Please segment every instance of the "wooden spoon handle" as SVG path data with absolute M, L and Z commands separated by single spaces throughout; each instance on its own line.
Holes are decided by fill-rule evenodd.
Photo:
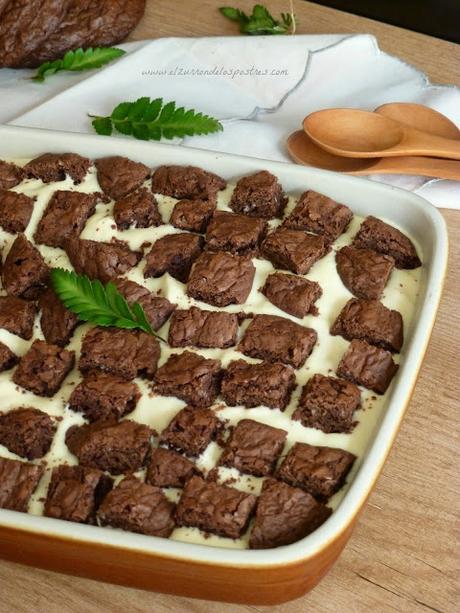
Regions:
M 398 155 L 421 155 L 458 160 L 460 160 L 460 142 L 456 140 L 433 135 L 409 128 L 405 137 L 397 146 L 393 148 L 394 152 L 398 151 Z M 381 155 L 386 157 L 386 152 L 381 152 Z M 391 155 L 391 149 L 388 149 L 388 155 Z
M 400 174 L 417 175 L 445 179 L 456 180 L 460 180 L 460 161 L 418 156 L 405 156 L 394 158 L 382 158 L 369 168 L 365 169 L 346 171 L 349 174 L 361 175 L 378 174 Z

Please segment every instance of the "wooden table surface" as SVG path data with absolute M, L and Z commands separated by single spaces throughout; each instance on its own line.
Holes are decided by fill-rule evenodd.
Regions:
M 450 235 L 450 257 L 446 285 L 437 321 L 415 392 L 401 430 L 375 490 L 348 545 L 332 570 L 316 588 L 302 599 L 271 609 L 291 613 L 300 611 L 341 613 L 434 611 L 443 613 L 459 611 L 460 595 L 458 591 L 458 534 L 455 530 L 456 509 L 459 499 L 460 473 L 455 456 L 459 449 L 458 431 L 460 386 L 460 212 L 442 210 Z M 0 561 L 0 613 L 29 612 L 155 612 L 240 613 L 258 611 L 259 607 L 221 604 L 150 593 L 42 571 Z M 294 9 L 300 20 L 298 33 L 373 33 L 382 49 L 401 58 L 423 70 L 433 82 L 459 84 L 460 46 L 437 39 L 309 3 L 297 1 Z M 147 3 L 147 13 L 130 39 L 178 36 L 232 35 L 237 33 L 235 25 L 220 16 L 216 7 L 226 3 L 209 0 L 189 0 L 185 1 L 153 0 Z M 265 3 L 275 13 L 288 10 L 288 1 L 270 0 Z M 255 2 L 235 0 L 228 4 L 247 9 Z

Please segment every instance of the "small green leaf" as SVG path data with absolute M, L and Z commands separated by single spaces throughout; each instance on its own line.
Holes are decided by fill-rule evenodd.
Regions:
M 149 122 L 154 121 L 158 116 L 162 107 L 163 103 L 163 98 L 157 98 L 151 101 L 144 115 L 144 121 Z
M 134 103 L 128 102 L 123 102 L 121 103 L 115 107 L 111 114 L 111 118 L 114 120 L 122 120 L 127 118 L 131 108 L 132 108 L 133 104 Z
M 276 20 L 265 6 L 260 4 L 255 4 L 252 10 L 252 14 L 248 15 L 239 9 L 228 7 L 219 7 L 220 13 L 230 20 L 239 22 L 240 26 L 240 32 L 249 35 L 275 35 L 291 33 L 295 32 L 296 19 L 295 15 L 286 13 L 281 13 L 281 21 Z
M 234 21 L 239 21 L 239 10 L 231 7 L 219 7 L 218 11 L 219 9 L 220 13 L 229 19 L 233 20 Z
M 108 117 L 96 117 L 92 122 L 93 127 L 98 134 L 102 135 L 111 136 L 113 128 L 112 127 L 112 120 Z
M 39 67 L 36 74 L 31 78 L 36 81 L 41 82 L 47 77 L 59 71 L 80 71 L 98 68 L 125 54 L 125 51 L 118 48 L 110 47 L 97 47 L 84 50 L 81 48 L 66 52 L 63 58 L 50 62 L 46 62 Z

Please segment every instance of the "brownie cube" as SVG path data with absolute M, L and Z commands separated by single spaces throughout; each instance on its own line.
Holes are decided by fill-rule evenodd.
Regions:
M 355 425 L 353 418 L 354 411 L 360 409 L 361 397 L 359 388 L 352 383 L 338 378 L 315 374 L 309 380 L 303 389 L 297 408 L 291 418 L 300 421 L 303 426 L 318 429 L 326 433 L 350 433 Z
M 178 233 L 164 236 L 156 241 L 153 245 L 152 249 L 146 257 L 146 264 L 144 272 L 144 278 L 152 277 L 157 278 L 168 272 L 174 278 L 184 283 L 187 281 L 192 265 L 202 252 L 204 242 L 203 237 L 190 233 Z
M 148 426 L 129 420 L 118 422 L 109 422 L 101 421 L 80 426 L 72 426 L 67 430 L 65 440 L 67 447 L 78 459 L 80 464 L 111 473 L 115 475 L 139 470 L 145 465 L 150 447 L 150 439 L 152 435 L 152 431 Z
M 250 549 L 268 549 L 291 544 L 307 536 L 325 522 L 332 513 L 331 509 L 317 501 L 309 493 L 273 479 L 268 479 L 264 482 L 258 502 L 254 525 L 250 535 L 249 545 Z
M 44 472 L 44 467 L 42 466 L 0 457 L 0 508 L 8 509 L 22 512 L 26 512 L 29 504 L 30 498 L 36 489 L 41 478 Z
M 35 300 L 45 290 L 49 275 L 49 269 L 39 251 L 23 234 L 19 234 L 13 243 L 4 262 L 2 276 L 4 289 L 10 295 L 29 300 Z
M 213 214 L 216 209 L 216 205 L 215 201 L 206 199 L 198 200 L 184 199 L 176 203 L 170 218 L 170 223 L 176 228 L 191 232 L 204 233 L 211 219 Z
M 312 190 L 308 190 L 302 194 L 294 209 L 286 219 L 284 225 L 289 228 L 297 230 L 302 230 L 319 234 L 324 236 L 327 242 L 332 242 L 338 238 L 347 228 L 353 216 L 352 212 L 347 206 L 343 205 L 324 195 Z
M 179 309 L 175 311 L 171 319 L 169 331 L 168 342 L 172 347 L 179 347 L 192 346 L 204 348 L 227 348 L 235 345 L 238 331 L 238 315 L 233 313 L 203 310 L 196 307 L 192 307 L 187 310 Z
M 258 358 L 270 362 L 281 362 L 300 369 L 312 351 L 317 339 L 317 334 L 314 329 L 308 328 L 282 317 L 267 315 L 256 315 L 249 325 L 242 340 L 238 346 L 238 350 L 244 354 L 254 358 Z
M 147 469 L 146 482 L 158 487 L 168 487 L 183 488 L 188 479 L 199 472 L 194 463 L 185 457 L 173 450 L 158 447 L 153 451 L 150 462 Z
M 36 308 L 35 303 L 11 296 L 0 296 L 0 327 L 26 340 L 32 339 Z
M 40 298 L 39 304 L 41 312 L 40 319 L 41 329 L 45 339 L 48 343 L 64 347 L 69 343 L 75 330 L 79 323 L 79 317 L 74 313 L 66 308 L 61 300 L 58 298 L 53 289 L 49 288 L 44 292 Z
M 264 219 L 281 218 L 287 201 L 282 188 L 275 176 L 269 172 L 264 170 L 242 178 L 238 181 L 232 195 L 229 207 L 237 213 Z
M 141 163 L 133 161 L 125 157 L 119 156 L 110 156 L 95 160 L 95 164 L 97 171 L 97 177 L 100 187 L 106 195 L 115 200 L 119 200 L 140 187 L 145 180 L 149 177 L 150 171 L 148 167 Z
M 190 166 L 168 165 L 170 166 L 161 166 L 156 169 L 152 177 L 152 192 L 180 199 L 201 199 L 215 201 L 217 192 L 225 188 L 227 184 L 222 178 L 215 174 L 194 166 Z
M 255 273 L 255 268 L 250 259 L 224 252 L 211 253 L 205 252 L 198 258 L 191 272 L 187 288 L 187 294 L 191 297 L 215 306 L 221 307 L 233 304 L 243 304 L 248 297 L 252 287 Z
M 176 518 L 178 525 L 196 527 L 206 532 L 213 533 L 223 537 L 238 539 L 246 530 L 257 501 L 254 495 L 242 492 L 234 488 L 221 485 L 214 482 L 209 482 L 198 476 L 194 476 L 187 483 L 179 502 L 176 513 Z
M 0 343 L 0 373 L 11 369 L 18 363 L 19 359 L 16 355 L 8 346 L 1 342 Z
M 118 230 L 126 230 L 130 228 L 144 228 L 160 226 L 163 222 L 159 212 L 157 203 L 152 193 L 145 188 L 139 188 L 136 192 L 129 194 L 123 198 L 117 200 L 114 206 L 113 213 Z
M 298 274 L 306 274 L 317 260 L 322 258 L 327 252 L 327 246 L 324 237 L 317 235 L 304 233 L 304 232 L 281 227 L 268 235 L 266 239 L 262 242 L 261 251 L 262 256 L 269 260 L 275 268 L 285 269 Z
M 46 413 L 40 410 L 33 408 L 26 407 L 11 410 L 6 413 L 0 413 L 0 444 L 4 445 L 8 450 L 17 455 L 30 460 L 41 458 L 49 451 L 56 429 L 55 421 Z
M 9 189 L 16 186 L 21 182 L 24 177 L 24 173 L 23 169 L 16 165 L 2 160 L 0 160 L 0 189 Z
M 27 177 L 41 179 L 43 183 L 48 183 L 61 181 L 65 180 L 66 175 L 70 176 L 75 184 L 81 183 L 85 177 L 92 162 L 87 158 L 74 153 L 64 153 L 60 154 L 46 153 L 28 162 L 24 168 L 24 172 Z
M 130 306 L 137 302 L 141 305 L 150 324 L 154 330 L 158 330 L 169 318 L 176 306 L 164 297 L 152 293 L 145 287 L 127 279 L 122 278 L 113 280 L 118 290 L 125 298 Z
M 211 441 L 217 434 L 220 429 L 221 425 L 217 417 L 210 409 L 190 407 L 187 406 L 176 414 L 167 427 L 161 434 L 160 439 L 160 443 L 181 451 L 193 457 L 199 456 L 204 451 Z
M 44 508 L 44 516 L 80 523 L 87 523 L 94 524 L 96 511 L 103 499 L 113 487 L 113 480 L 101 471 L 96 469 L 79 466 L 60 465 L 53 469 Z
M 107 525 L 116 528 L 142 534 L 168 538 L 175 527 L 174 512 L 175 504 L 168 500 L 160 488 L 144 483 L 133 477 L 124 479 L 107 495 L 97 511 L 97 517 L 101 525 Z
M 222 372 L 220 360 L 207 359 L 198 354 L 188 351 L 178 354 L 172 354 L 164 365 L 159 368 L 155 377 L 154 389 L 157 393 L 168 396 L 175 396 L 194 406 L 209 406 L 214 402 L 219 392 Z
M 260 406 L 266 406 L 270 408 L 284 410 L 290 401 L 291 394 L 296 385 L 296 381 L 294 373 L 290 367 L 280 363 L 266 363 L 250 364 L 243 360 L 238 360 L 230 362 L 224 373 L 221 389 L 222 396 L 227 405 L 231 406 L 242 405 L 248 408 Z
M 265 284 L 260 291 L 265 295 L 270 302 L 285 312 L 301 319 L 309 314 L 317 315 L 317 310 L 314 304 L 322 296 L 322 289 L 318 283 L 304 278 L 289 274 L 281 273 L 273 273 L 267 277 Z
M 75 355 L 73 351 L 69 351 L 55 345 L 52 345 L 40 340 L 35 340 L 29 350 L 21 359 L 13 375 L 13 380 L 15 383 L 39 396 L 50 397 L 54 396 L 61 386 L 65 378 L 72 369 L 75 362 Z
M 220 466 L 235 467 L 241 472 L 261 477 L 269 475 L 273 473 L 286 441 L 287 432 L 250 419 L 243 419 L 234 428 L 219 461 Z
M 395 260 L 395 264 L 397 268 L 403 268 L 412 269 L 421 266 L 421 262 L 417 254 L 415 247 L 410 239 L 399 230 L 377 218 L 370 216 L 365 219 L 353 241 L 353 246 L 357 248 L 363 248 L 370 249 L 382 254 L 390 256 Z
M 89 217 L 94 214 L 97 200 L 96 195 L 72 191 L 56 191 L 53 194 L 37 227 L 34 237 L 36 243 L 50 246 L 63 248 L 67 239 L 72 238 L 77 238 L 81 233 Z
M 340 335 L 348 340 L 361 339 L 371 344 L 393 352 L 399 352 L 403 343 L 403 322 L 401 314 L 397 311 L 389 309 L 377 300 L 362 300 L 354 297 L 348 301 L 339 314 L 331 328 L 331 335 Z
M 294 487 L 298 487 L 306 491 L 320 501 L 326 501 L 343 486 L 356 458 L 354 454 L 342 449 L 309 445 L 305 443 L 295 443 L 281 464 L 277 472 L 277 477 L 283 481 Z
M 66 241 L 65 249 L 72 265 L 77 273 L 86 275 L 91 279 L 99 279 L 102 283 L 106 283 L 115 278 L 125 273 L 138 264 L 142 256 L 142 252 L 131 251 L 127 244 L 121 241 L 114 239 L 110 242 L 102 242 L 72 238 Z
M 345 287 L 353 294 L 359 298 L 371 300 L 380 298 L 392 271 L 394 267 L 394 259 L 389 256 L 380 254 L 370 249 L 359 249 L 352 246 L 345 246 L 336 253 L 336 261 L 337 271 Z
M 267 223 L 261 219 L 246 216 L 225 211 L 216 211 L 208 226 L 206 236 L 206 248 L 211 251 L 224 251 L 233 253 L 237 255 L 257 255 L 261 240 L 265 237 L 267 230 Z
M 34 207 L 34 199 L 23 194 L 0 189 L 0 227 L 6 231 L 15 234 L 24 232 L 28 226 Z
M 384 394 L 398 369 L 398 365 L 394 363 L 392 355 L 389 351 L 373 346 L 362 340 L 357 339 L 352 340 L 346 352 L 344 353 L 337 369 L 338 376 L 342 377 L 358 385 L 360 385 L 374 391 L 379 394 Z
M 90 330 L 84 337 L 82 342 L 79 368 L 84 374 L 91 370 L 98 370 L 130 380 L 138 376 L 152 379 L 155 373 L 160 353 L 159 343 L 153 336 L 141 331 L 97 327 Z
M 74 390 L 69 399 L 69 408 L 75 411 L 83 413 L 86 419 L 91 422 L 100 420 L 115 421 L 134 410 L 141 396 L 138 386 L 134 383 L 125 379 L 98 371 L 91 371 Z

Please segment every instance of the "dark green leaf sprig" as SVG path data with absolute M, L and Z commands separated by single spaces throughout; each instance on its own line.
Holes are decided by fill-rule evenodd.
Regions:
M 185 110 L 183 106 L 176 108 L 176 103 L 172 101 L 164 104 L 162 98 L 151 99 L 147 97 L 142 97 L 133 102 L 122 102 L 115 107 L 109 117 L 89 115 L 93 118 L 92 125 L 98 134 L 110 136 L 114 129 L 125 135 L 131 135 L 140 140 L 158 140 L 162 138 L 171 139 L 175 137 L 181 137 L 213 133 L 224 130 L 222 124 L 216 119 L 194 110 Z
M 297 21 L 296 16 L 292 13 L 281 13 L 281 20 L 278 20 L 273 17 L 267 8 L 262 5 L 258 4 L 253 7 L 252 13 L 248 15 L 243 11 L 239 9 L 231 7 L 220 7 L 219 10 L 226 18 L 239 23 L 241 33 L 251 35 L 274 35 L 294 33 Z
M 141 305 L 137 302 L 130 306 L 124 297 L 117 289 L 114 283 L 110 282 L 104 286 L 99 280 L 90 280 L 86 275 L 79 275 L 74 272 L 56 268 L 51 271 L 51 279 L 53 288 L 56 294 L 66 307 L 78 316 L 80 320 L 89 322 L 99 326 L 141 330 L 162 340 L 160 336 L 155 333 L 150 324 Z
M 81 48 L 66 53 L 63 58 L 53 61 L 47 61 L 40 66 L 32 79 L 38 82 L 43 82 L 47 77 L 60 71 L 83 71 L 98 68 L 125 54 L 124 50 L 117 48 L 110 48 L 99 47 L 95 48 L 89 48 L 85 50 Z

